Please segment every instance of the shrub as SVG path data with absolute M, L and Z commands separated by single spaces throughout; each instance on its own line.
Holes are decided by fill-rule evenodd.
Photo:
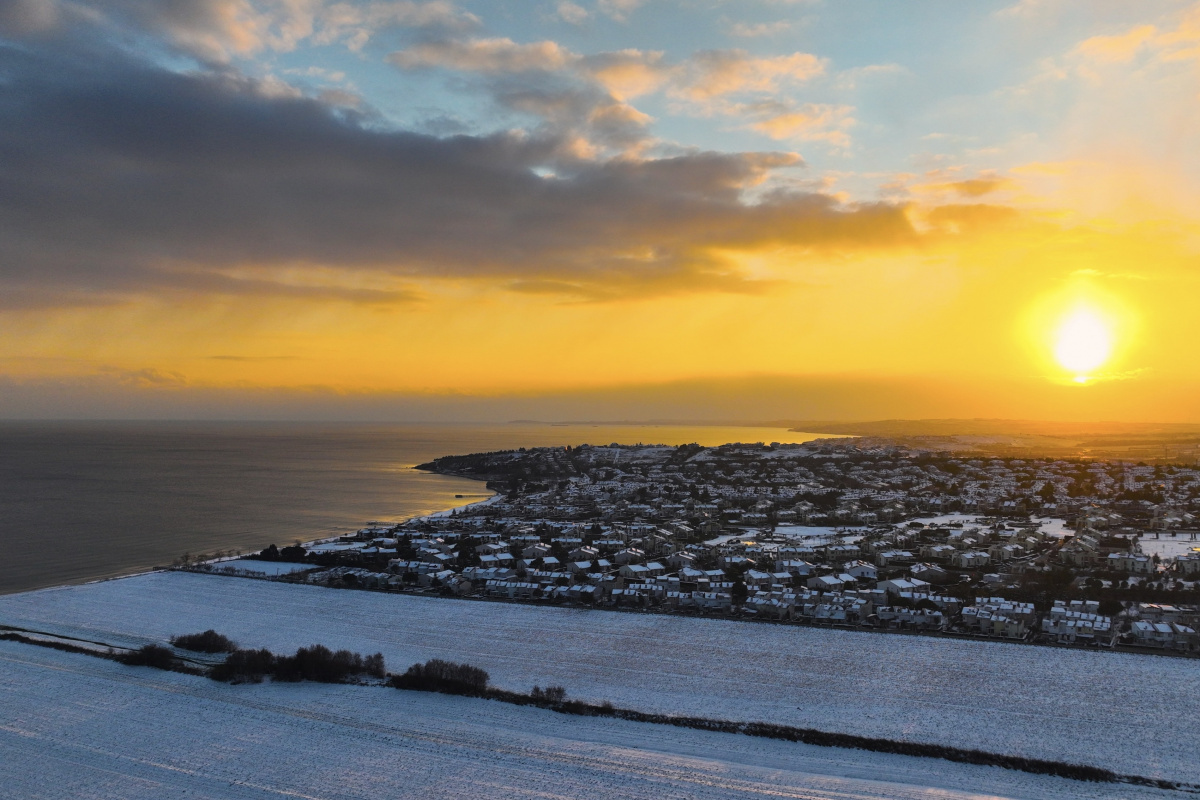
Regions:
M 303 561 L 307 553 L 306 549 L 302 546 L 297 544 L 279 549 L 278 553 L 281 560 L 288 561 Z
M 172 637 L 171 644 L 179 648 L 202 653 L 231 653 L 237 650 L 236 644 L 226 637 L 210 629 L 201 633 Z
M 379 653 L 363 658 L 364 672 L 369 676 L 382 679 L 386 676 L 386 670 L 383 655 Z
M 344 682 L 350 675 L 363 674 L 367 671 L 362 656 L 347 650 L 331 651 L 322 645 L 313 645 L 307 648 L 299 648 L 295 655 L 290 657 L 278 657 L 273 678 L 280 681 L 295 681 L 308 680 L 317 682 L 334 683 Z
M 131 651 L 119 657 L 119 661 L 127 665 L 142 666 L 148 666 L 164 670 L 170 670 L 176 665 L 174 655 L 170 649 L 156 644 L 144 645 L 138 650 Z
M 261 682 L 262 678 L 274 672 L 276 657 L 268 650 L 237 649 L 230 653 L 222 664 L 214 666 L 209 672 L 209 676 L 216 680 L 231 682 Z
M 403 675 L 393 676 L 392 685 L 397 688 L 440 692 L 454 694 L 479 694 L 486 691 L 489 679 L 488 673 L 480 668 L 436 659 L 432 659 L 422 664 L 413 664 Z
M 367 657 L 345 650 L 334 652 L 321 645 L 313 645 L 306 648 L 300 648 L 293 656 L 277 656 L 266 650 L 235 650 L 227 657 L 225 662 L 212 668 L 208 674 L 215 680 L 238 682 L 258 682 L 268 675 L 278 681 L 290 682 L 309 681 L 331 683 L 345 682 L 352 676 L 364 674 L 382 678 L 386 676 L 383 655 L 378 653 Z
M 534 686 L 530 694 L 531 698 L 536 701 L 545 702 L 556 704 L 562 703 L 566 697 L 566 691 L 564 687 L 558 686 L 552 686 L 542 690 L 539 686 Z

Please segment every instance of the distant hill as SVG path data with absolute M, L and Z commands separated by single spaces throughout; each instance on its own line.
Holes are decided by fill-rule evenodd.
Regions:
M 865 422 L 825 421 L 780 421 L 763 425 L 785 426 L 794 431 L 821 433 L 837 433 L 864 436 L 899 436 L 1020 435 L 1086 437 L 1091 436 L 1167 436 L 1200 435 L 1200 424 L 1101 422 L 1066 422 L 1027 420 L 983 419 L 937 419 L 909 420 L 896 419 Z
M 1113 459 L 1136 461 L 1197 463 L 1200 459 L 1200 424 L 1100 422 L 1069 422 L 987 419 L 930 419 L 926 420 L 886 420 L 867 422 L 807 421 L 779 421 L 793 431 L 854 435 L 928 449 L 1018 457 Z

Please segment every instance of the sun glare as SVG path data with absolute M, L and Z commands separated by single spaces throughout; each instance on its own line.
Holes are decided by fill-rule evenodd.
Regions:
M 1054 345 L 1054 356 L 1061 366 L 1075 375 L 1074 381 L 1084 384 L 1093 372 L 1107 362 L 1113 350 L 1113 338 L 1110 328 L 1097 313 L 1089 309 L 1077 309 L 1063 319 L 1057 330 Z

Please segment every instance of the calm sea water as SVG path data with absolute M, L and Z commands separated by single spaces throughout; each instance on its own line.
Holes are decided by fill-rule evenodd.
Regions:
M 119 575 L 168 564 L 181 555 L 230 550 L 248 551 L 355 530 L 371 520 L 400 520 L 476 501 L 487 495 L 482 483 L 416 471 L 413 466 L 443 455 L 522 447 L 620 443 L 714 444 L 762 441 L 799 442 L 818 437 L 775 428 L 651 426 L 274 424 L 270 423 L 0 423 L 0 594 Z

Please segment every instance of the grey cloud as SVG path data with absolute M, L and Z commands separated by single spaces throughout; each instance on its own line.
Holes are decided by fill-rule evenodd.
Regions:
M 59 24 L 60 12 L 56 3 L 45 0 L 0 0 L 0 34 L 25 35 L 40 33 L 51 30 Z
M 374 35 L 389 29 L 423 30 L 445 34 L 478 28 L 480 19 L 445 0 L 376 0 L 372 2 L 342 2 L 338 0 L 307 0 L 303 2 L 276 2 L 272 0 L 86 0 L 0 0 L 0 32 L 15 34 L 43 33 L 58 28 L 98 27 L 121 38 L 139 34 L 148 35 L 192 56 L 213 63 L 226 63 L 234 56 L 267 51 L 288 52 L 307 40 L 319 45 L 340 44 L 359 51 Z
M 691 153 L 660 159 L 585 160 L 571 154 L 568 140 L 554 133 L 440 137 L 383 129 L 375 118 L 299 96 L 284 96 L 228 71 L 173 72 L 79 41 L 4 43 L 0 40 L 0 291 L 7 306 L 79 303 L 168 288 L 213 292 L 337 295 L 339 290 L 228 278 L 230 267 L 313 266 L 384 271 L 395 276 L 494 276 L 510 281 L 559 281 L 575 286 L 620 278 L 630 292 L 668 280 L 708 291 L 737 283 L 737 275 L 707 255 L 709 249 L 769 242 L 802 246 L 851 248 L 909 241 L 915 237 L 899 206 L 882 205 L 845 208 L 825 194 L 777 193 L 750 204 L 742 193 L 772 170 L 798 162 L 784 154 Z M 344 290 L 345 300 L 391 303 L 417 299 L 412 293 Z

